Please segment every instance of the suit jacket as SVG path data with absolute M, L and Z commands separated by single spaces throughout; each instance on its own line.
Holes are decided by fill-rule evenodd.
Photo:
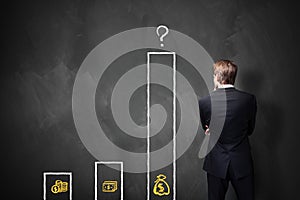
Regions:
M 206 129 L 205 125 L 209 126 L 212 118 L 218 123 L 218 119 L 221 123 L 222 114 L 225 120 L 224 125 L 219 138 L 218 138 L 216 143 L 205 158 L 203 169 L 214 176 L 226 179 L 227 169 L 230 162 L 233 169 L 234 175 L 237 179 L 248 175 L 253 172 L 252 158 L 248 136 L 252 134 L 255 126 L 255 121 L 257 109 L 256 99 L 254 95 L 232 88 L 221 88 L 214 91 L 199 101 L 200 117 L 203 129 Z M 227 105 L 226 110 L 225 110 L 217 106 L 212 117 L 211 106 L 211 100 L 218 103 Z M 221 93 L 226 94 L 226 98 L 221 98 Z M 214 134 L 214 130 L 210 130 L 210 137 Z

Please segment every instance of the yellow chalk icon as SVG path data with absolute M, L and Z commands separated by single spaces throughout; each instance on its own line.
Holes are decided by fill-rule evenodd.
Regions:
M 68 190 L 68 182 L 63 182 L 60 180 L 56 180 L 54 185 L 52 185 L 51 190 L 51 192 L 55 194 L 63 192 L 67 192 Z
M 114 192 L 118 189 L 117 185 L 117 181 L 104 181 L 102 184 L 102 191 L 105 192 Z
M 168 184 L 165 180 L 167 177 L 165 175 L 161 174 L 160 173 L 157 177 L 157 178 L 154 183 L 155 183 L 153 190 L 153 192 L 154 194 L 159 196 L 168 195 L 170 194 L 170 188 Z

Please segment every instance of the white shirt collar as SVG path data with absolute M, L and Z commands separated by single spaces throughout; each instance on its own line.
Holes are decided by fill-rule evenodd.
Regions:
M 231 84 L 223 84 L 218 87 L 220 88 L 231 88 L 235 87 Z

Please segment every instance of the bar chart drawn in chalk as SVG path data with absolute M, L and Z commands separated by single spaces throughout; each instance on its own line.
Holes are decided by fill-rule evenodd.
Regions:
M 210 75 L 211 73 L 209 66 L 213 66 L 213 60 L 203 47 L 196 41 L 190 37 L 180 32 L 170 29 L 163 34 L 163 38 L 157 27 L 145 27 L 128 30 L 114 35 L 97 45 L 87 56 L 82 63 L 76 75 L 72 96 L 72 112 L 74 121 L 78 136 L 85 147 L 93 157 L 100 162 L 122 162 L 122 172 L 135 173 L 146 173 L 147 177 L 147 199 L 150 199 L 150 185 L 153 184 L 149 176 L 150 172 L 159 170 L 172 164 L 173 168 L 172 190 L 173 194 L 173 199 L 176 199 L 176 160 L 185 153 L 192 143 L 196 135 L 199 125 L 198 97 L 193 87 L 188 78 L 176 70 L 176 57 L 179 56 L 191 64 L 203 79 L 207 88 L 213 89 Z M 175 130 L 176 121 L 173 119 L 173 139 L 167 144 L 161 148 L 154 151 L 150 151 L 149 142 L 150 135 L 149 128 L 151 124 L 149 117 L 150 110 L 156 107 L 150 105 L 148 101 L 150 94 L 147 89 L 147 126 L 138 126 L 131 118 L 128 107 L 131 95 L 141 86 L 148 86 L 151 84 L 161 85 L 173 92 L 172 104 L 174 105 L 177 100 L 180 107 L 180 123 Z M 120 77 L 118 81 L 114 86 L 111 96 L 110 108 L 115 122 L 123 132 L 137 138 L 142 138 L 147 140 L 147 152 L 132 152 L 121 148 L 113 143 L 106 135 L 98 120 L 95 108 L 95 96 L 98 84 L 105 71 L 116 59 L 130 52 L 142 49 L 156 49 L 145 54 L 145 63 L 133 67 Z M 164 78 L 156 79 L 155 77 L 150 79 L 149 69 L 150 63 L 150 56 L 155 54 L 166 55 L 171 55 L 173 58 L 173 68 L 157 63 L 151 63 L 151 69 L 156 75 L 169 74 L 173 75 L 173 85 L 164 83 Z M 199 155 L 202 159 L 211 150 L 207 144 L 207 140 L 203 140 Z M 173 106 L 173 118 L 176 119 L 176 107 Z M 164 156 L 171 150 L 174 155 L 169 157 Z M 149 159 L 150 157 L 158 162 L 150 163 Z M 212 101 L 212 115 L 214 112 L 214 106 Z M 147 71 L 147 75 L 148 79 L 144 77 Z M 114 165 L 110 167 L 117 169 Z

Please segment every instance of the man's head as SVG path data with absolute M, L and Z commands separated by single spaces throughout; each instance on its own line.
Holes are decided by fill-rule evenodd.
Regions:
M 214 63 L 216 64 L 213 65 L 214 77 L 214 83 L 216 88 L 218 88 L 219 85 L 226 84 L 230 84 L 234 85 L 235 80 L 237 72 L 237 65 L 235 65 L 232 61 L 226 60 L 220 60 Z

